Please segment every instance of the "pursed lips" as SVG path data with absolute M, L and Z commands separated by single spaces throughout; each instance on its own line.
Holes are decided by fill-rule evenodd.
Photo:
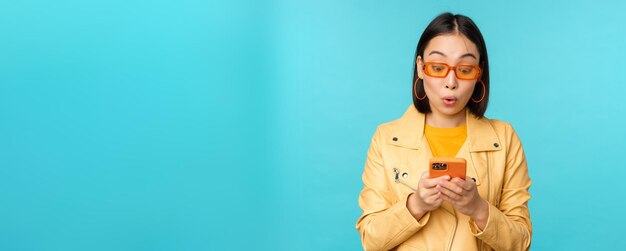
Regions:
M 458 99 L 454 96 L 450 95 L 448 96 L 444 96 L 442 99 L 445 105 L 451 106 L 455 104 L 457 100 Z

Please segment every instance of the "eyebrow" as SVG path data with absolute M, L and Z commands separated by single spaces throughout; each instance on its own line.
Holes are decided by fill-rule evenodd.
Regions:
M 470 53 L 466 53 L 461 56 L 460 57 L 460 58 L 467 57 L 473 57 L 471 58 L 477 59 L 477 58 L 474 54 Z M 431 51 L 428 55 L 437 54 L 439 54 L 445 57 L 447 56 L 443 53 L 439 51 L 433 50 L 435 51 Z

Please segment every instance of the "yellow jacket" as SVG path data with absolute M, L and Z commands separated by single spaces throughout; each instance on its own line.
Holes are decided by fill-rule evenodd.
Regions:
M 365 250 L 528 250 L 531 242 L 532 229 L 527 202 L 530 198 L 528 190 L 531 184 L 522 145 L 511 125 L 505 122 L 485 118 L 479 119 L 467 111 L 467 138 L 456 157 L 467 159 L 467 175 L 475 178 L 479 195 L 490 204 L 487 224 L 481 232 L 470 218 L 458 212 L 448 203 L 444 202 L 440 208 L 426 214 L 418 221 L 410 214 L 406 206 L 407 198 L 417 186 L 421 174 L 428 169 L 428 162 L 432 155 L 424 134 L 425 115 L 419 112 L 412 104 L 400 119 L 379 126 L 371 142 L 362 178 L 364 187 L 359 197 L 359 204 L 363 212 L 356 224 Z

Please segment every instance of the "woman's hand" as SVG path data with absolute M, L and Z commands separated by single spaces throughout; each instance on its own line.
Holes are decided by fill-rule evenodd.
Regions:
M 436 188 L 439 183 L 443 181 L 449 182 L 450 178 L 448 175 L 435 178 L 429 178 L 429 174 L 427 170 L 421 176 L 416 192 L 410 195 L 407 201 L 407 207 L 413 216 L 418 220 L 422 218 L 427 212 L 434 210 L 440 207 L 440 206 L 443 201 L 443 196 L 441 192 Z
M 475 221 L 477 226 L 482 230 L 485 226 L 487 222 L 489 211 L 489 205 L 485 200 L 481 198 L 476 188 L 476 184 L 471 177 L 466 177 L 465 180 L 456 177 L 450 180 L 439 180 L 436 186 L 436 190 L 440 192 L 443 200 L 450 202 L 456 210 L 470 217 Z

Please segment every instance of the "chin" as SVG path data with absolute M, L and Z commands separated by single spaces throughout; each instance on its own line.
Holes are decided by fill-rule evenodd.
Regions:
M 456 115 L 462 112 L 464 112 L 465 108 L 466 107 L 442 107 L 439 109 L 437 109 L 440 113 L 447 116 L 451 116 Z

